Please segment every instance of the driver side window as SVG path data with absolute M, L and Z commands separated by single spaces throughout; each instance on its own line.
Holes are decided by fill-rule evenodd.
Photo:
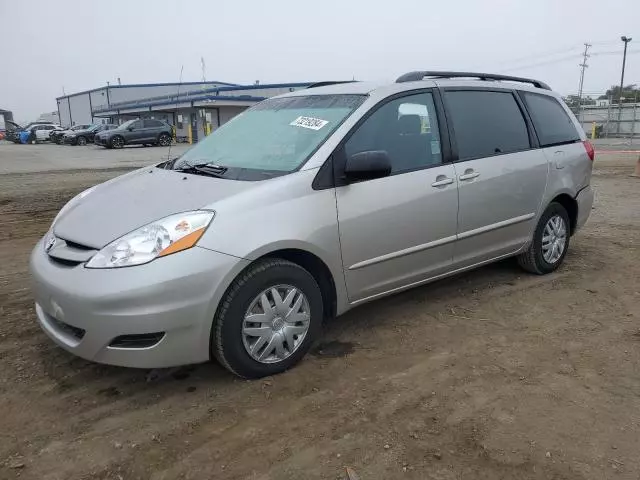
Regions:
M 130 128 L 134 130 L 141 129 L 143 126 L 142 120 L 137 120 L 131 124 L 130 127 Z
M 383 105 L 364 121 L 345 144 L 345 154 L 349 156 L 366 151 L 382 150 L 388 153 L 392 165 L 392 174 L 400 173 L 439 165 L 443 162 L 440 147 L 440 138 L 434 101 L 431 93 L 421 93 L 397 98 Z

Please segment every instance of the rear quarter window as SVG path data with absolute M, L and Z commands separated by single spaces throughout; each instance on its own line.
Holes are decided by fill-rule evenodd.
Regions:
M 547 95 L 543 95 L 527 92 L 521 92 L 533 121 L 536 132 L 541 146 L 544 147 L 566 143 L 572 143 L 580 140 L 579 134 L 572 120 L 556 98 Z

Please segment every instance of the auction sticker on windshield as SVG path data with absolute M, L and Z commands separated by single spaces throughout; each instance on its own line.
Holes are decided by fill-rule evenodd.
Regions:
M 319 130 L 329 123 L 328 121 L 316 118 L 303 116 L 299 116 L 299 117 L 289 124 L 292 126 L 296 126 L 310 129 L 315 130 Z

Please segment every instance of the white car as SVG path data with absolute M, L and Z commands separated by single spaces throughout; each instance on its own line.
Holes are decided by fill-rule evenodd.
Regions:
M 50 134 L 54 131 L 60 131 L 65 130 L 61 126 L 53 124 L 37 124 L 30 127 L 30 130 L 35 133 L 37 142 L 50 140 Z

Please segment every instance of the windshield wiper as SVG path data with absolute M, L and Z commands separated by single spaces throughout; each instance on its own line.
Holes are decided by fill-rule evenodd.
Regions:
M 216 165 L 210 162 L 206 162 L 193 164 L 186 162 L 186 163 L 175 171 L 177 171 L 200 174 L 216 177 L 220 178 L 223 177 L 228 168 L 224 166 Z

